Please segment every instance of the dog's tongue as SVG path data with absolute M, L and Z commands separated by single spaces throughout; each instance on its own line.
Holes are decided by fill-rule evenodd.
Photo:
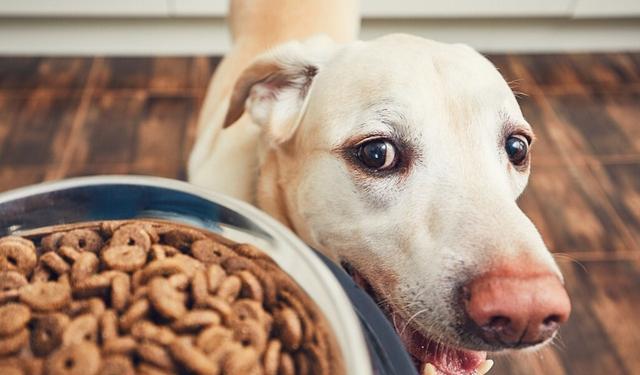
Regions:
M 431 340 L 410 327 L 404 327 L 405 323 L 403 322 L 398 324 L 399 334 L 405 346 L 410 353 L 419 364 L 421 371 L 427 363 L 433 365 L 437 371 L 436 374 L 451 375 L 469 375 L 476 374 L 478 369 L 486 361 L 486 352 L 480 352 L 465 350 L 449 347 Z M 395 317 L 397 324 L 399 317 Z

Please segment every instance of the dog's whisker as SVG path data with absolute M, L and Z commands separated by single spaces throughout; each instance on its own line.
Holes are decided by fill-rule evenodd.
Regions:
M 514 88 L 518 87 L 523 81 L 524 83 L 524 79 L 520 78 L 516 79 L 514 79 L 507 82 L 508 86 L 513 89 Z
M 400 333 L 401 337 L 405 331 L 412 321 L 413 320 L 419 315 L 424 312 L 428 311 L 428 309 L 424 309 L 417 312 L 410 317 L 405 324 L 405 325 Z
M 580 261 L 569 254 L 567 253 L 553 253 L 552 255 L 556 261 L 562 261 L 567 260 L 572 263 L 574 263 L 579 266 L 586 273 L 588 273 L 588 270 L 584 264 Z
M 512 90 L 514 96 L 518 98 L 529 97 L 529 94 L 526 93 L 521 91 Z
M 550 341 L 550 345 L 552 345 L 556 348 L 561 351 L 565 351 L 566 349 L 566 345 L 563 341 L 559 333 Z

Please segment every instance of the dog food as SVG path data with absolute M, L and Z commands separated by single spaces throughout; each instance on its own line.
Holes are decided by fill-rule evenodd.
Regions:
M 28 233 L 23 237 L 12 236 L 0 238 L 0 375 L 129 375 L 196 374 L 200 375 L 305 374 L 340 375 L 344 370 L 338 347 L 325 319 L 311 300 L 269 257 L 251 245 L 234 243 L 213 234 L 177 224 L 136 220 L 78 224 L 46 228 Z

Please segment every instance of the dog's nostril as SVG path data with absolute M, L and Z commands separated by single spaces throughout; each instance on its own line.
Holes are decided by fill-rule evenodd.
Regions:
M 491 317 L 487 325 L 485 325 L 489 328 L 496 329 L 502 329 L 510 326 L 512 320 L 507 317 L 503 316 L 494 316 L 492 317 Z
M 546 327 L 553 327 L 559 324 L 561 321 L 562 320 L 560 316 L 554 314 L 547 317 L 543 320 L 543 325 Z

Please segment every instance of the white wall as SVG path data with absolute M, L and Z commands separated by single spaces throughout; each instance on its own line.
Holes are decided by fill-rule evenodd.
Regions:
M 367 39 L 390 32 L 406 32 L 448 42 L 465 42 L 481 50 L 489 52 L 575 51 L 640 50 L 640 0 L 457 0 L 453 1 L 431 0 L 362 0 L 363 15 L 362 39 Z M 227 2 L 220 0 L 0 0 L 0 53 L 5 54 L 216 54 L 223 53 L 230 47 L 224 20 Z

